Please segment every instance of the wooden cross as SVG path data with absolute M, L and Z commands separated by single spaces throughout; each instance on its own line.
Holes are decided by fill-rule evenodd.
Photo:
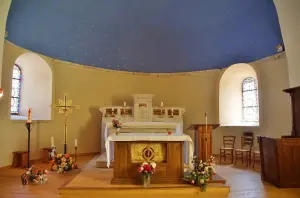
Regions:
M 65 118 L 64 116 L 64 154 L 68 153 L 67 152 L 67 132 L 68 114 L 71 113 L 73 108 L 79 109 L 81 107 L 78 105 L 74 105 L 72 104 L 72 100 L 67 100 L 67 94 L 64 94 L 64 100 L 58 99 L 58 104 L 54 104 L 53 107 L 57 109 L 58 109 L 58 114 L 64 114 Z

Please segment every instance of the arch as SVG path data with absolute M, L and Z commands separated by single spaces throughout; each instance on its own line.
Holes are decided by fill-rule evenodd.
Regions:
M 231 66 L 224 72 L 220 80 L 219 87 L 219 119 L 221 126 L 259 126 L 259 113 L 258 92 L 257 88 L 255 93 L 257 97 L 257 119 L 250 120 L 245 118 L 243 115 L 245 115 L 244 109 L 243 100 L 245 101 L 243 89 L 243 83 L 247 79 L 253 79 L 258 88 L 258 83 L 256 71 L 254 69 L 251 65 L 243 63 L 239 63 Z
M 38 55 L 32 52 L 28 52 L 21 55 L 16 59 L 15 64 L 21 69 L 22 73 L 22 79 L 20 97 L 20 103 L 19 112 L 18 116 L 11 115 L 11 119 L 26 119 L 27 117 L 28 108 L 32 108 L 32 120 L 51 120 L 51 115 L 52 93 L 52 85 L 53 81 L 52 70 L 48 63 L 42 58 Z

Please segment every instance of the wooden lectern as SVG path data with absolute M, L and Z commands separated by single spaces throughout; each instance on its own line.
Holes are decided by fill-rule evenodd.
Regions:
M 218 127 L 220 125 L 218 124 L 207 124 L 207 126 L 206 128 L 206 124 L 191 124 L 188 129 L 189 130 L 193 130 L 195 131 L 194 142 L 194 156 L 197 156 L 199 160 L 207 161 L 208 159 L 212 154 L 212 131 Z M 207 139 L 207 143 L 206 141 Z

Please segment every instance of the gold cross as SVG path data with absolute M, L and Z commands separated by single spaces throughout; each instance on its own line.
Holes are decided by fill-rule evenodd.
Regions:
M 53 107 L 58 109 L 58 113 L 60 114 L 64 113 L 66 117 L 68 114 L 68 113 L 72 113 L 72 108 L 80 109 L 80 106 L 78 105 L 73 105 L 72 102 L 73 104 L 72 100 L 67 100 L 67 94 L 64 94 L 64 99 L 62 100 L 63 99 L 58 99 L 58 103 L 57 105 L 53 105 Z
M 68 100 L 67 98 L 67 94 L 64 94 L 64 99 L 58 99 L 58 104 L 55 104 L 51 106 L 58 109 L 58 114 L 63 114 L 65 115 L 64 122 L 64 154 L 68 153 L 67 152 L 67 123 L 68 113 L 72 113 L 72 109 L 74 108 L 78 109 L 81 107 L 78 105 L 74 105 L 72 104 L 72 100 Z

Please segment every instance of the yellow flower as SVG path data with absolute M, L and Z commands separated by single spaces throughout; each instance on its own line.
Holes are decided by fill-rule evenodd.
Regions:
M 66 162 L 66 160 L 63 156 L 61 159 L 62 162 Z
M 62 154 L 57 154 L 57 158 L 58 158 L 62 157 Z
M 65 162 L 62 162 L 61 165 L 62 169 L 63 168 L 67 165 Z
M 55 171 L 57 171 L 57 165 L 55 165 L 51 168 Z
M 69 162 L 71 165 L 73 163 L 71 158 Z

